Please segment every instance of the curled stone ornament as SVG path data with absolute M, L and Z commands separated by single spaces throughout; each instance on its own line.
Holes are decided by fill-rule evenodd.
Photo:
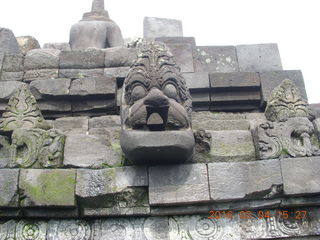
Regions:
M 128 219 L 120 218 L 118 219 L 108 219 L 103 221 L 101 225 L 101 240 L 121 240 L 134 239 L 135 233 L 134 228 L 130 221 Z
M 303 235 L 304 232 L 309 229 L 309 224 L 307 220 L 305 219 L 300 219 L 290 218 L 286 219 L 280 216 L 279 216 L 277 220 L 277 224 L 280 231 L 286 235 L 289 236 L 298 236 Z
M 71 220 L 67 221 L 68 220 L 59 222 L 57 229 L 57 238 L 53 238 L 55 239 L 60 240 L 89 240 L 91 235 L 91 230 L 89 225 L 87 222 L 79 220 Z
M 143 227 L 144 234 L 148 240 L 158 240 L 167 239 L 168 237 L 168 222 L 167 218 L 159 217 L 150 217 L 145 220 Z
M 32 221 L 26 221 L 22 220 L 20 221 L 19 221 L 16 227 L 16 239 L 19 240 L 45 240 L 46 238 L 46 223 L 41 221 L 36 221 L 38 222 Z
M 207 217 L 194 217 L 190 223 L 189 226 L 189 233 L 193 240 L 210 240 L 219 239 L 221 234 L 221 228 L 218 224 L 216 220 L 212 219 L 208 219 Z
M 258 218 L 258 216 L 252 213 L 251 216 L 251 218 L 247 219 L 240 219 L 240 221 L 241 235 L 242 239 L 257 239 L 262 237 L 266 235 L 267 227 L 267 223 L 265 219 L 263 218 Z

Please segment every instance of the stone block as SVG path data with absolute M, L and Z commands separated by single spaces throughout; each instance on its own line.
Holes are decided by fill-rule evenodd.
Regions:
M 208 89 L 209 91 L 210 85 L 209 80 L 209 76 L 208 72 L 197 72 L 193 73 L 183 73 L 182 75 L 186 81 L 187 87 L 190 89 L 188 90 L 195 89 Z
M 23 85 L 26 84 L 18 81 L 0 81 L 0 90 L 1 88 L 0 95 L 0 99 L 4 99 L 8 100 L 16 91 L 19 88 Z
M 19 36 L 21 37 L 16 37 L 16 39 L 19 45 L 21 51 L 25 56 L 30 50 L 35 49 L 39 49 L 40 47 L 39 42 L 34 37 L 30 36 Z
M 55 207 L 56 208 L 44 207 L 39 208 L 37 207 L 29 207 L 27 208 L 23 208 L 23 217 L 28 218 L 55 218 L 53 219 L 60 218 L 79 218 L 79 209 L 75 208 Z
M 1 77 L 0 80 L 3 81 L 21 81 L 23 80 L 24 72 L 20 71 L 22 72 L 8 72 L 2 71 Z
M 193 57 L 194 47 L 193 45 L 189 43 L 185 44 L 181 43 L 172 43 L 168 44 L 167 42 L 166 46 L 167 45 L 173 55 L 176 62 L 180 68 L 182 73 L 190 73 L 194 72 Z
M 73 96 L 79 96 L 98 95 L 102 95 L 115 98 L 116 86 L 116 79 L 114 78 L 109 78 L 102 76 L 95 76 L 97 77 L 76 79 L 72 81 L 70 89 L 70 95 Z
M 105 68 L 104 71 L 104 76 L 109 77 L 107 78 L 112 78 L 121 79 L 122 81 L 123 82 L 125 78 L 126 77 L 129 70 L 129 67 L 117 67 L 113 68 Z
M 61 51 L 60 58 L 60 68 L 63 69 L 87 69 L 100 68 L 104 68 L 105 55 L 104 51 L 100 50 L 92 50 L 90 51 Z
M 43 49 L 55 49 L 63 51 L 71 51 L 71 48 L 69 43 L 64 43 L 65 42 L 61 43 L 46 43 L 43 45 Z
M 116 109 L 116 100 L 114 99 L 105 99 L 103 100 L 89 100 L 73 101 L 72 104 L 72 111 L 74 112 L 78 112 L 94 110 L 109 110 L 111 111 Z
M 238 65 L 237 60 L 236 51 L 234 46 L 197 46 L 195 51 L 194 60 L 195 70 L 199 72 L 234 72 L 238 71 Z
M 252 137 L 250 131 L 238 130 L 228 131 L 208 131 L 212 134 L 212 139 L 211 150 L 209 154 L 209 158 L 208 158 L 210 162 L 229 162 L 252 161 L 256 160 L 255 148 Z
M 104 76 L 104 69 L 102 68 L 98 68 L 96 69 L 59 69 L 59 77 L 62 78 L 69 78 L 74 79 L 87 78 L 99 76 Z
M 143 35 L 145 39 L 153 39 L 159 37 L 183 37 L 182 21 L 174 19 L 163 18 L 149 17 L 144 17 L 143 26 L 143 31 L 144 31 Z
M 229 91 L 215 92 L 217 91 L 211 92 L 211 100 L 213 104 L 213 105 L 218 104 L 222 105 L 228 103 L 228 102 L 233 104 L 237 101 L 239 105 L 243 104 L 244 106 L 246 102 L 257 103 L 257 108 L 258 108 L 261 98 L 261 96 L 260 91 L 256 90 L 248 90 L 244 91 Z
M 230 72 L 228 73 L 210 73 L 209 75 L 211 88 L 216 89 L 227 88 L 225 89 L 236 88 L 243 88 L 247 89 L 249 88 L 260 89 L 260 81 L 259 74 L 254 72 Z
M 68 96 L 70 92 L 70 90 L 71 80 L 66 78 L 57 78 L 57 79 L 37 80 L 33 81 L 30 83 L 30 87 L 36 99 L 43 99 L 48 97 L 63 96 Z
M 4 57 L 2 68 L 2 71 L 9 72 L 19 72 L 23 71 L 24 67 L 24 58 L 23 54 L 6 54 Z
M 150 167 L 149 170 L 149 197 L 150 205 L 158 205 L 181 204 L 189 204 L 205 202 L 209 200 L 208 188 L 208 184 L 207 169 L 205 164 L 191 164 L 189 165 L 173 165 Z
M 22 207 L 40 206 L 47 207 L 75 207 L 75 192 L 76 174 L 76 170 L 56 169 L 22 169 L 20 173 L 19 184 L 19 188 L 23 193 L 20 203 Z
M 319 140 L 320 140 L 320 118 L 316 118 L 313 122 L 313 123 L 315 130 L 316 133 Z
M 121 166 L 123 161 L 120 146 L 114 143 L 112 143 L 108 136 L 77 134 L 68 134 L 67 137 L 65 146 L 64 163 L 63 161 L 64 166 L 70 167 L 91 168 L 95 168 L 112 167 Z
M 13 54 L 20 54 L 21 52 L 19 45 L 13 33 L 10 29 L 4 28 L 0 28 L 0 53 Z
M 0 193 L 1 191 L 0 198 L 0 207 L 19 207 L 19 200 L 18 185 L 19 169 L 0 169 Z
M 104 64 L 106 68 L 125 67 L 130 67 L 137 57 L 138 52 L 139 51 L 135 48 L 113 47 L 115 48 L 108 48 L 103 50 L 105 53 L 105 57 Z
M 24 65 L 26 70 L 45 69 L 58 69 L 59 67 L 59 56 L 61 51 L 60 50 L 52 49 L 35 49 L 30 51 L 26 54 L 25 61 Z
M 282 81 L 286 79 L 290 79 L 296 86 L 300 91 L 301 94 L 304 99 L 308 100 L 306 91 L 302 74 L 303 73 L 299 70 L 288 70 L 284 71 L 276 71 L 260 72 L 261 83 L 262 101 L 263 104 L 267 101 L 273 89 L 275 88 L 282 83 Z
M 191 44 L 194 48 L 196 45 L 195 38 L 193 37 L 158 37 L 154 39 L 156 40 L 154 41 L 159 41 L 169 45 L 172 44 Z
M 194 90 L 190 90 L 190 92 L 192 99 L 192 103 L 194 107 L 196 104 L 204 106 L 207 106 L 209 110 L 210 102 L 210 93 L 206 90 L 201 90 L 198 89 Z
M 250 199 L 273 198 L 282 193 L 282 185 L 283 185 L 279 160 L 262 160 L 264 161 L 246 162 L 231 162 L 209 163 L 208 166 L 209 177 L 210 195 L 212 200 L 217 201 L 225 201 L 241 199 Z
M 43 101 L 38 101 L 38 105 L 41 111 L 60 112 L 70 112 L 71 110 L 71 103 L 67 101 L 64 100 L 60 101 L 62 100 L 41 100 Z
M 108 116 L 96 117 L 89 119 L 89 129 L 98 128 L 103 128 L 118 127 L 120 130 L 121 125 L 120 118 L 120 116 L 116 115 L 112 115 Z
M 179 206 L 167 206 L 151 207 L 151 215 L 154 216 L 165 216 L 180 215 L 184 215 L 189 214 L 187 215 L 196 214 L 208 214 L 210 210 L 208 204 L 191 204 L 193 205 Z
M 51 220 L 48 222 L 47 235 L 47 240 L 87 240 L 92 239 L 91 237 L 93 233 L 93 230 L 91 229 L 91 225 L 89 221 L 81 220 L 80 219 L 76 220 L 71 219 L 69 220 Z
M 35 70 L 28 70 L 24 72 L 23 80 L 26 82 L 28 82 L 36 80 L 42 80 L 53 79 L 58 78 L 59 73 L 59 69 L 39 69 Z
M 244 45 L 240 45 L 236 46 L 237 55 L 239 66 L 239 70 L 244 72 L 249 71 L 256 72 L 261 71 L 265 71 L 282 70 L 282 65 L 278 48 L 277 44 L 270 43 L 272 44 L 266 44 Z
M 0 168 L 5 168 L 9 163 L 11 159 L 11 146 L 10 139 L 8 137 L 0 135 Z
M 86 134 L 88 130 L 88 117 L 66 117 L 62 118 L 59 118 L 54 121 L 54 128 L 61 130 L 66 133 L 77 133 Z
M 306 158 L 293 158 L 281 159 L 281 166 L 283 179 L 284 189 L 284 193 L 287 195 L 303 195 L 319 193 L 320 191 L 320 177 L 319 175 L 320 157 L 310 157 Z

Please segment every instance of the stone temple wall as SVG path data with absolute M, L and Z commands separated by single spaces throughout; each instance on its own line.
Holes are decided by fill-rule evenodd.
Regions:
M 121 123 L 119 113 L 119 98 L 124 80 L 131 65 L 137 54 L 138 48 L 112 48 L 100 50 L 94 49 L 83 51 L 62 51 L 55 49 L 35 49 L 23 54 L 0 53 L 0 111 L 5 113 L 0 124 L 0 239 L 39 240 L 107 240 L 111 239 L 146 240 L 187 240 L 296 239 L 320 239 L 320 178 L 319 174 L 320 158 L 320 121 L 309 113 L 302 73 L 297 70 L 282 70 L 277 44 L 268 44 L 229 46 L 196 46 L 195 39 L 188 37 L 166 37 L 156 39 L 166 43 L 173 53 L 191 92 L 193 103 L 192 124 L 196 142 L 193 158 L 182 164 L 151 166 L 147 164 L 136 166 L 125 157 L 120 146 Z M 15 123 L 44 122 L 38 106 L 48 124 L 47 128 L 36 126 L 26 129 Z M 14 96 L 27 83 L 37 102 L 29 94 Z M 6 130 L 13 121 L 16 129 Z M 42 153 L 38 148 L 40 144 L 48 152 Z M 280 95 L 289 89 L 292 94 Z M 40 141 L 38 136 L 46 138 Z M 58 163 L 51 161 L 61 159 Z

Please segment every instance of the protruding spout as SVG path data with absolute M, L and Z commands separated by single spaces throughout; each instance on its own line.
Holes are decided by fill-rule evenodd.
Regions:
M 104 0 L 93 0 L 92 7 L 92 12 L 101 12 L 105 10 L 104 5 Z

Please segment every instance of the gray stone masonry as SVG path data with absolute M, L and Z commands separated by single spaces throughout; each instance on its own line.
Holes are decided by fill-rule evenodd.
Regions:
M 39 49 L 40 47 L 39 42 L 34 37 L 30 36 L 19 36 L 21 37 L 16 37 L 16 39 L 19 45 L 21 51 L 25 56 L 30 50 L 35 49 Z
M 0 81 L 0 90 L 1 88 L 0 95 L 0 99 L 4 99 L 7 100 L 13 95 L 18 88 L 25 84 L 26 83 L 24 83 L 17 81 Z
M 150 167 L 149 170 L 149 197 L 150 205 L 168 205 L 173 204 L 173 205 L 190 203 L 196 203 L 207 202 L 209 199 L 208 178 L 207 173 L 207 168 L 205 164 L 193 164 L 191 165 L 174 165 Z
M 58 69 L 59 67 L 59 56 L 61 51 L 60 50 L 52 49 L 35 49 L 28 52 L 25 58 L 25 60 L 24 64 L 25 70 L 48 69 Z
M 159 37 L 183 37 L 182 21 L 173 19 L 162 18 L 150 17 L 144 17 L 143 26 L 143 31 L 144 31 L 143 35 L 145 39 L 153 39 Z
M 125 67 L 129 67 L 133 63 L 137 56 L 137 49 L 133 48 L 114 47 L 116 48 L 109 48 L 102 50 L 105 54 L 105 58 L 104 62 L 105 68 Z
M 19 169 L 12 169 L 14 170 L 8 169 L 0 169 L 0 193 L 1 191 L 0 198 L 0 207 L 18 207 L 19 205 L 18 183 L 19 171 Z
M 211 73 L 209 74 L 210 82 L 210 87 L 213 89 L 228 88 L 243 88 L 243 90 L 250 88 L 253 88 L 259 90 L 260 88 L 260 81 L 259 74 L 258 74 L 254 72 L 237 72 L 235 73 L 231 72 L 229 73 Z
M 100 68 L 104 68 L 105 54 L 105 52 L 101 50 L 94 50 L 90 51 L 61 51 L 60 56 L 60 63 L 59 67 L 62 69 L 85 69 Z
M 250 71 L 254 72 L 265 71 L 282 70 L 282 66 L 279 52 L 277 44 L 269 43 L 271 44 L 266 44 L 244 45 L 240 45 L 236 46 L 237 56 L 238 61 L 239 65 L 239 69 L 241 72 L 246 71 Z
M 54 128 L 61 130 L 66 133 L 85 134 L 87 133 L 89 127 L 88 126 L 88 117 L 66 117 L 64 118 L 59 118 L 54 121 Z
M 320 192 L 320 180 L 319 171 L 320 161 L 320 157 L 309 157 L 307 158 L 293 158 L 281 159 L 281 166 L 283 178 L 284 188 L 284 193 L 287 195 L 294 195 L 319 194 Z
M 56 79 L 40 80 L 36 80 L 31 82 L 30 85 L 31 90 L 36 98 L 37 99 L 43 99 L 61 96 L 66 96 L 70 94 L 70 90 L 71 80 L 66 78 L 58 78 Z
M 59 69 L 59 77 L 62 78 L 68 78 L 75 79 L 99 76 L 103 76 L 104 74 L 104 69 L 102 68 L 95 68 L 93 69 Z
M 282 178 L 279 160 L 266 160 L 262 161 L 249 162 L 217 163 L 209 163 L 208 166 L 210 193 L 211 199 L 215 201 L 226 201 L 240 199 L 251 199 L 272 198 L 277 196 L 282 193 Z
M 0 53 L 16 54 L 20 54 L 21 53 L 20 48 L 16 39 L 13 33 L 10 29 L 4 28 L 0 28 Z
M 36 80 L 45 80 L 58 78 L 59 74 L 59 70 L 58 68 L 56 69 L 43 69 L 31 70 L 27 70 L 24 72 L 23 81 L 28 82 Z

